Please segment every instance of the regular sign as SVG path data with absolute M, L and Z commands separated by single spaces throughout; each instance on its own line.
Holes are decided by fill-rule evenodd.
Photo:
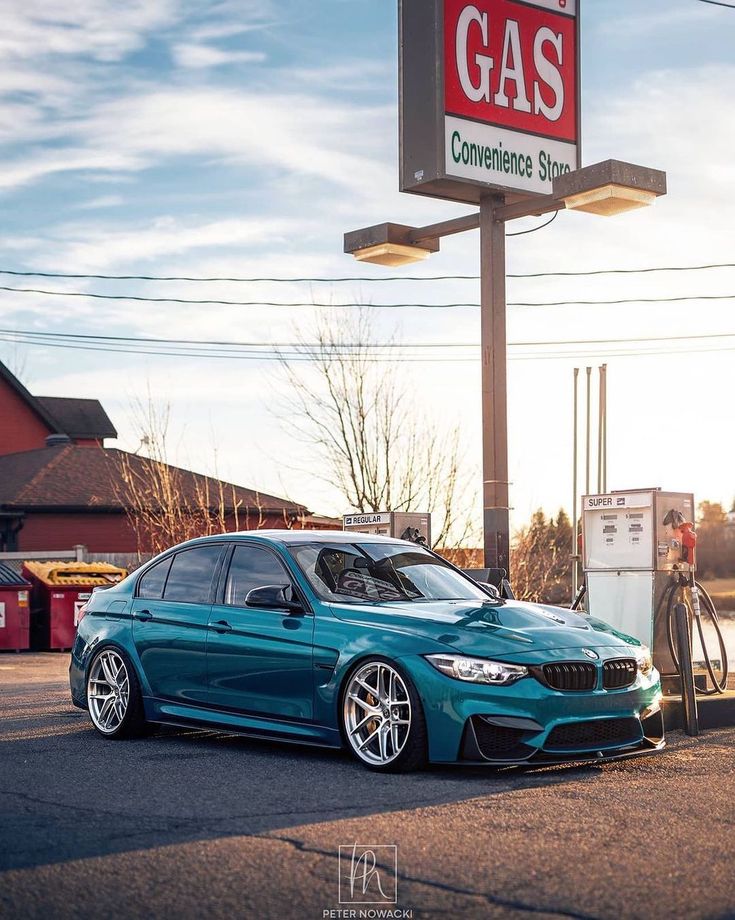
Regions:
M 518 198 L 551 192 L 553 177 L 579 167 L 579 31 L 578 0 L 400 0 L 401 190 L 474 203 L 490 191 L 501 191 Z

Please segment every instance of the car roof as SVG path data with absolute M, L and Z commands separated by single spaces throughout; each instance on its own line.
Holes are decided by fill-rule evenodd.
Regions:
M 279 542 L 287 545 L 318 542 L 327 543 L 350 543 L 359 542 L 418 545 L 409 542 L 374 534 L 369 534 L 350 531 L 308 530 L 265 529 L 257 530 L 233 532 L 205 538 L 203 539 L 221 539 L 254 538 L 261 539 L 271 542 Z

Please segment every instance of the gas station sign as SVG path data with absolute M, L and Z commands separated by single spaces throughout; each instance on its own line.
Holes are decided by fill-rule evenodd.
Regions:
M 579 54 L 579 0 L 400 0 L 400 62 L 401 190 L 475 204 L 490 191 L 504 192 L 511 199 L 551 193 L 553 178 L 580 167 Z

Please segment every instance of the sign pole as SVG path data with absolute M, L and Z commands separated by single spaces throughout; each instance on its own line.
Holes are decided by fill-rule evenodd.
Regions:
M 504 568 L 510 576 L 510 561 L 507 402 L 507 374 L 505 222 L 497 216 L 497 210 L 505 205 L 503 194 L 483 197 L 480 202 L 482 403 L 484 562 L 486 568 Z
M 439 249 L 439 238 L 479 227 L 481 232 L 481 340 L 482 362 L 483 543 L 484 567 L 510 570 L 509 489 L 507 398 L 505 225 L 508 221 L 569 209 L 604 215 L 621 213 L 651 203 L 666 192 L 666 175 L 660 171 L 611 160 L 582 168 L 580 145 L 580 0 L 399 0 L 400 191 L 479 206 L 480 211 L 420 228 L 387 222 L 345 234 L 344 249 L 360 261 L 393 267 L 419 262 Z M 587 371 L 586 493 L 590 478 L 590 367 Z M 605 482 L 604 426 L 601 470 L 598 463 L 598 478 Z

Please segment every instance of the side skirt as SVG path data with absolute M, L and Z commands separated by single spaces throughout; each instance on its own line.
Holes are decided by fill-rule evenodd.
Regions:
M 148 697 L 144 699 L 146 721 L 196 728 L 215 730 L 254 737 L 264 740 L 273 740 L 324 747 L 339 748 L 343 746 L 339 731 L 325 726 L 286 722 L 278 720 L 214 710 L 164 701 Z

